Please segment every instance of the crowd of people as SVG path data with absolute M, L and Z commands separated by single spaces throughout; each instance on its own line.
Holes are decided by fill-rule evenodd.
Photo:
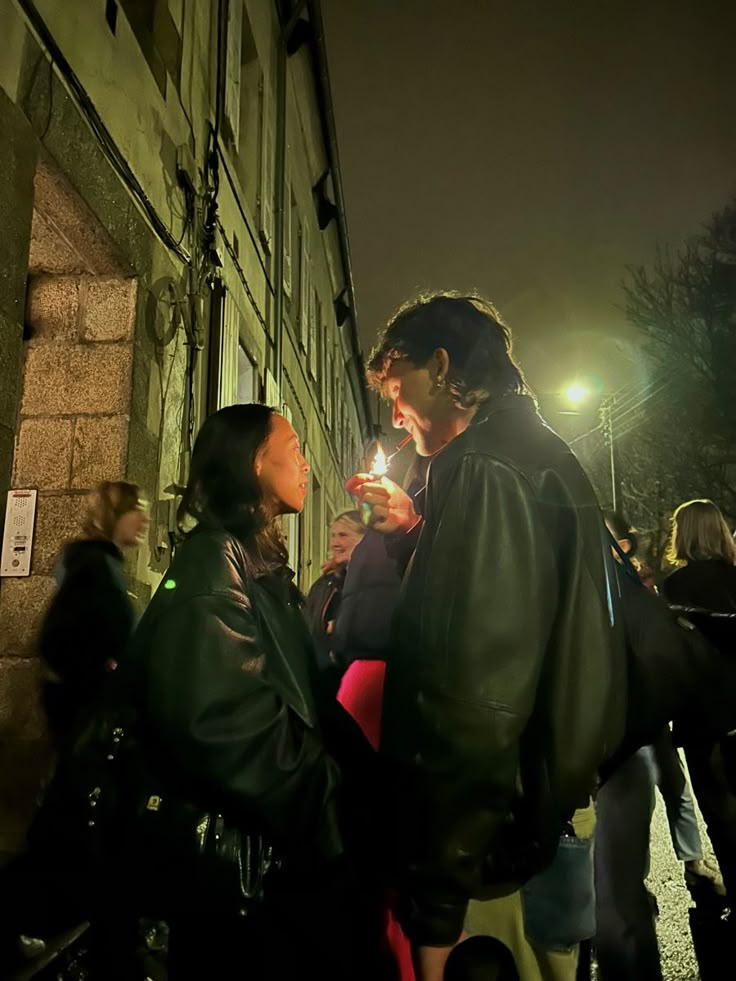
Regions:
M 575 981 L 589 969 L 584 953 L 592 942 L 601 981 L 655 981 L 662 976 L 655 928 L 656 900 L 645 887 L 655 786 L 664 798 L 674 846 L 693 898 L 720 919 L 736 889 L 736 785 L 729 731 L 736 728 L 736 692 L 729 669 L 731 615 L 736 615 L 736 549 L 724 517 L 711 500 L 690 501 L 675 510 L 666 579 L 638 558 L 635 532 L 620 514 L 603 515 L 581 463 L 542 418 L 511 351 L 511 334 L 491 305 L 475 296 L 436 293 L 403 307 L 386 327 L 368 364 L 368 382 L 392 403 L 393 425 L 413 436 L 415 459 L 401 483 L 365 472 L 347 481 L 357 509 L 338 513 L 330 528 L 331 554 L 305 601 L 293 583 L 278 518 L 303 510 L 310 472 L 291 422 L 263 404 L 233 405 L 208 416 L 197 437 L 179 515 L 181 538 L 161 585 L 135 627 L 125 587 L 123 556 L 146 527 L 140 491 L 128 483 L 106 483 L 93 496 L 83 536 L 64 550 L 58 569 L 59 586 L 40 633 L 45 702 L 59 761 L 24 851 L 1 875 L 0 887 L 15 896 L 5 946 L 45 935 L 58 911 L 87 920 L 99 979 L 136 979 L 136 925 L 142 915 L 167 921 L 170 979 L 319 977 L 323 981 Z M 706 858 L 692 798 L 703 813 L 721 871 Z M 63 841 L 95 852 L 89 863 Z

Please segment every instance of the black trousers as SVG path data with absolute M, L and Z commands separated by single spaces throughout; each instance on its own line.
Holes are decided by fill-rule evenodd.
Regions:
M 396 981 L 397 975 L 392 959 L 382 945 L 384 908 L 382 891 L 366 882 L 361 883 L 340 871 L 331 870 L 328 874 L 306 876 L 303 880 L 277 873 L 269 876 L 267 894 L 262 906 L 248 917 L 221 916 L 214 913 L 203 915 L 182 915 L 170 921 L 168 968 L 169 981 L 202 981 L 205 977 L 222 981 L 283 981 L 311 977 L 326 981 Z
M 731 904 L 736 903 L 736 788 L 734 784 L 733 759 L 736 752 L 736 742 L 733 737 L 726 737 L 718 742 L 695 742 L 685 746 L 685 754 L 695 796 L 706 823 L 709 836 L 718 861 Z
M 597 820 L 595 850 L 595 873 L 597 930 L 595 942 L 600 978 L 604 981 L 662 981 L 659 953 L 654 920 L 645 885 L 648 865 L 650 825 L 654 802 L 654 785 L 651 770 L 643 752 L 639 751 L 620 765 L 599 791 L 596 801 Z

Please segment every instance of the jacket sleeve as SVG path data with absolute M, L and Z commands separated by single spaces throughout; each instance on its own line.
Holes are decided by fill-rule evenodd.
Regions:
M 326 751 L 320 735 L 290 708 L 267 677 L 252 610 L 228 593 L 191 596 L 165 610 L 158 619 L 149 649 L 152 653 L 148 671 L 146 714 L 175 764 L 249 820 L 255 820 L 287 847 L 302 841 L 316 843 L 327 858 L 340 851 L 335 801 L 339 777 L 337 764 Z
M 394 645 L 387 672 L 382 743 L 393 771 L 398 818 L 397 853 L 408 900 L 403 921 L 414 942 L 432 945 L 452 944 L 461 932 L 467 901 L 480 884 L 484 858 L 493 851 L 494 835 L 509 815 L 519 776 L 520 737 L 531 714 L 556 606 L 558 586 L 555 558 L 532 491 L 523 475 L 487 456 L 470 454 L 460 459 L 441 485 L 430 488 L 427 521 L 406 580 L 394 633 Z

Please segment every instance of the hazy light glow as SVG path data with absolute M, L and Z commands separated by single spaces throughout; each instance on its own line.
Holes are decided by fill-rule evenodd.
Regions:
M 573 405 L 581 405 L 589 396 L 590 392 L 586 386 L 578 382 L 574 382 L 567 387 L 564 391 L 564 394 L 567 400 Z

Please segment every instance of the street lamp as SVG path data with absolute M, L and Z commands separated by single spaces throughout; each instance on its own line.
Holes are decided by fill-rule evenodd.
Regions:
M 590 393 L 586 386 L 579 382 L 572 382 L 564 391 L 565 397 L 571 405 L 576 406 L 580 405 L 586 401 Z
M 609 449 L 609 459 L 612 501 L 612 509 L 616 511 L 619 497 L 618 490 L 618 479 L 615 448 L 613 411 L 615 406 L 615 395 L 604 395 L 601 399 L 599 409 L 604 440 Z M 573 381 L 563 391 L 564 396 L 571 406 L 578 407 L 588 400 L 592 393 L 588 387 L 579 381 Z

